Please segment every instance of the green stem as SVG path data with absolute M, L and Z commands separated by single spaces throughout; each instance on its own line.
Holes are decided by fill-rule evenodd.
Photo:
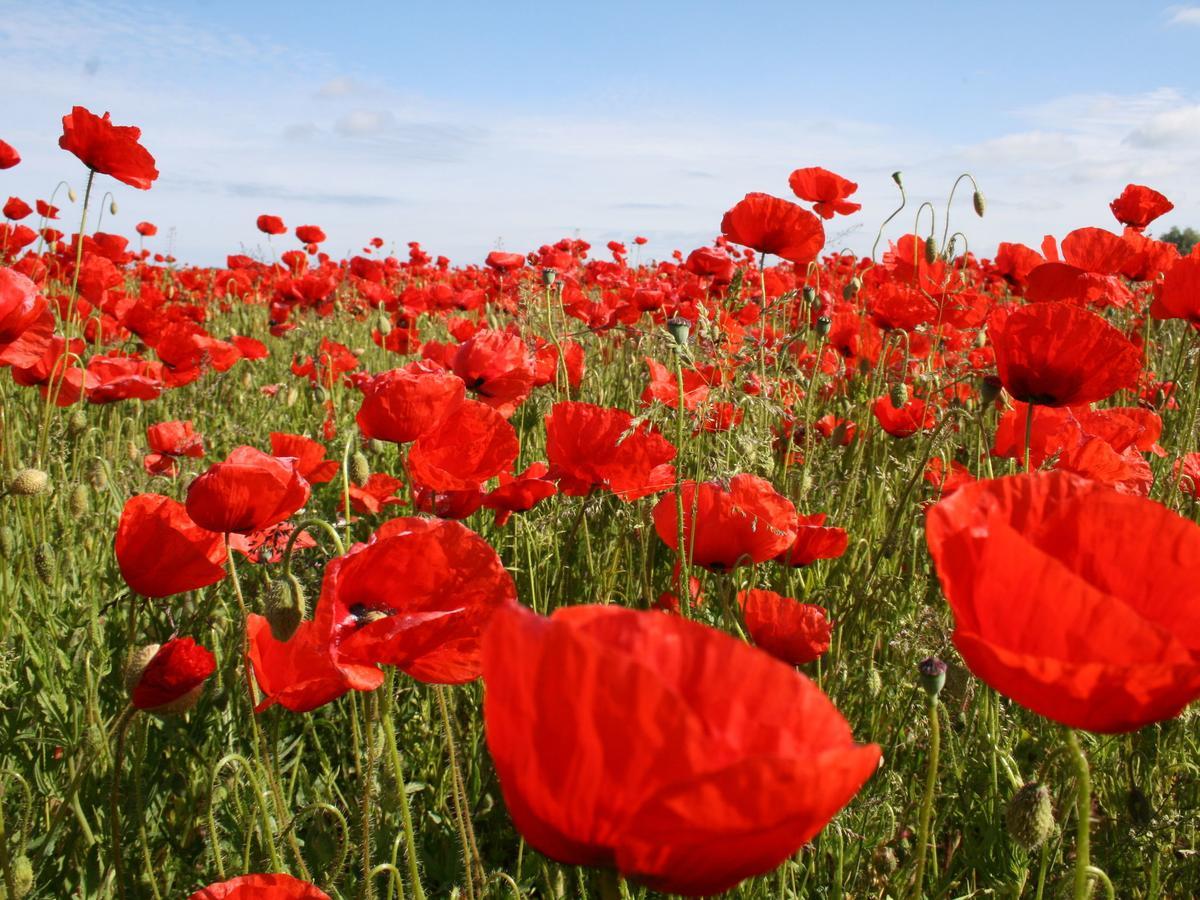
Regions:
M 912 897 L 920 897 L 922 893 L 927 854 L 930 841 L 930 830 L 939 761 L 940 737 L 939 700 L 934 695 L 930 700 L 929 710 L 930 730 L 930 743 L 924 796 L 920 813 L 916 869 Z
M 389 669 L 387 682 L 385 686 L 384 710 L 382 718 L 389 759 L 400 800 L 401 814 L 410 881 L 414 900 L 425 900 L 425 895 L 421 881 L 415 835 L 405 776 L 392 719 L 392 710 L 394 702 L 394 670 Z
M 1066 743 L 1070 760 L 1075 769 L 1076 779 L 1076 855 L 1074 879 L 1074 900 L 1087 900 L 1090 894 L 1090 826 L 1091 804 L 1091 783 L 1088 763 L 1074 730 L 1068 729 L 1066 733 Z

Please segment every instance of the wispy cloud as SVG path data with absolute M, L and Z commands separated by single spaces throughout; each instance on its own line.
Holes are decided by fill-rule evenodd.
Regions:
M 1168 24 L 1173 25 L 1200 26 L 1200 6 L 1174 6 L 1168 8 L 1167 12 L 1168 16 Z

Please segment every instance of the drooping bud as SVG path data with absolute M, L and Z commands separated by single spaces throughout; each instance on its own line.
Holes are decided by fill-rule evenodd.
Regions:
M 287 641 L 293 636 L 303 620 L 306 608 L 306 601 L 303 589 L 295 575 L 290 573 L 286 576 L 271 583 L 267 591 L 264 606 L 264 611 L 273 637 L 278 641 Z
M 934 697 L 938 696 L 945 684 L 946 674 L 948 668 L 946 663 L 935 657 L 930 657 L 921 661 L 918 665 L 918 669 L 922 686 L 929 696 Z
M 37 496 L 48 492 L 50 488 L 50 480 L 48 474 L 41 470 L 33 468 L 23 468 L 12 471 L 6 481 L 5 487 L 8 493 L 17 496 Z
M 328 395 L 324 387 L 320 385 L 313 385 L 312 393 L 314 401 L 319 404 L 323 404 L 326 400 Z
M 76 484 L 71 490 L 68 501 L 68 509 L 71 515 L 75 518 L 79 518 L 85 515 L 88 511 L 90 506 L 88 488 L 82 484 Z
M 126 444 L 126 452 L 130 461 L 136 461 L 141 457 L 141 452 L 136 442 L 129 440 Z
M 862 281 L 860 277 L 856 275 L 843 287 L 843 299 L 850 300 L 857 296 L 862 286 Z
M 298 402 L 299 396 L 299 390 L 296 385 L 290 385 L 286 393 L 286 406 L 290 408 Z
M 371 473 L 370 464 L 365 454 L 360 451 L 354 453 L 350 460 L 349 469 L 350 478 L 352 482 L 360 486 L 364 485 L 370 477 Z
M 892 385 L 889 392 L 889 398 L 893 408 L 899 410 L 907 404 L 909 397 L 908 387 L 905 382 L 901 381 Z
M 391 333 L 393 326 L 391 319 L 386 315 L 380 315 L 378 322 L 378 330 L 380 334 L 385 336 Z
M 381 453 L 385 450 L 386 444 L 382 441 L 376 438 L 371 438 L 365 443 L 370 453 L 375 454 Z
M 1014 794 L 1006 809 L 1005 820 L 1008 831 L 1013 840 L 1028 851 L 1032 851 L 1042 845 L 1054 831 L 1055 824 L 1049 791 L 1045 785 L 1035 782 L 1029 782 Z
M 925 241 L 924 249 L 926 262 L 932 265 L 937 260 L 938 254 L 938 246 L 935 236 L 931 235 Z
M 986 204 L 984 196 L 981 191 L 976 190 L 973 195 L 973 203 L 974 209 L 978 216 L 982 218 L 984 216 L 986 208 Z
M 678 316 L 672 316 L 666 323 L 667 328 L 672 338 L 678 347 L 686 347 L 688 343 L 690 332 L 690 322 L 685 318 Z
M 881 673 L 873 666 L 867 671 L 867 688 L 869 696 L 873 698 L 878 697 L 882 690 L 883 685 Z
M 49 543 L 43 542 L 34 549 L 34 569 L 40 581 L 47 586 L 52 586 L 57 568 L 56 559 L 53 550 Z
M 7 560 L 11 560 L 14 555 L 16 547 L 16 539 L 14 530 L 8 525 L 0 526 L 0 556 Z
M 77 194 L 72 187 L 68 186 L 68 197 L 71 203 L 75 203 L 77 200 Z
M 118 206 L 115 199 L 110 200 L 109 210 L 111 215 L 116 215 L 118 212 Z
M 104 491 L 108 484 L 107 471 L 103 461 L 98 458 L 93 458 L 88 461 L 86 469 L 86 474 L 88 483 L 95 491 L 100 492 Z
M 68 434 L 73 437 L 77 437 L 87 430 L 88 424 L 86 413 L 81 408 L 76 408 L 72 412 L 68 420 Z

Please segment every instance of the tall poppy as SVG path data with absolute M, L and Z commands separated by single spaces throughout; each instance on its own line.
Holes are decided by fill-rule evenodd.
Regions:
M 994 348 L 999 378 L 1010 394 L 1020 401 L 1048 406 L 1075 406 L 1102 400 L 1119 390 L 1136 384 L 1141 368 L 1141 353 L 1121 332 L 1096 314 L 1071 304 L 1056 302 L 1030 304 L 1013 310 L 1001 307 L 990 316 L 988 332 Z
M 817 216 L 797 204 L 763 193 L 750 193 L 724 214 L 721 225 L 722 234 L 730 241 L 750 248 L 760 253 L 773 254 L 800 266 L 804 266 L 816 259 L 825 242 L 824 228 Z
M 1110 208 L 1117 220 L 1121 223 L 1141 231 L 1153 221 L 1173 209 L 1174 205 L 1161 193 L 1143 185 L 1128 184 L 1119 196 L 1110 203 Z
M 129 498 L 122 511 L 115 536 L 115 552 L 122 577 L 134 592 L 149 597 L 164 597 L 201 588 L 221 580 L 225 574 L 226 551 L 220 535 L 199 526 L 189 517 L 183 504 L 159 494 L 140 494 Z
M 74 106 L 71 113 L 63 117 L 63 134 L 59 140 L 59 146 L 75 155 L 92 171 L 108 175 L 137 189 L 148 190 L 159 175 L 154 158 L 139 142 L 141 135 L 140 129 L 133 126 L 117 126 L 112 124 L 108 111 L 100 118 L 81 106 Z
M 776 867 L 818 833 L 878 767 L 879 747 L 855 745 L 848 725 L 821 690 L 797 671 L 721 632 L 678 617 L 606 606 L 577 606 L 558 610 L 547 619 L 515 606 L 498 611 L 485 635 L 483 657 L 486 738 L 510 816 L 524 838 L 542 853 L 566 864 L 610 867 L 658 892 L 709 896 Z
M 851 202 L 846 199 L 858 190 L 858 184 L 821 167 L 808 167 L 794 170 L 789 177 L 789 184 L 796 196 L 803 200 L 814 203 L 814 211 L 824 219 L 831 219 L 835 214 L 850 215 L 861 209 L 861 204 Z
M 748 474 L 739 474 L 730 479 L 727 485 L 713 481 L 699 483 L 686 481 L 682 486 L 682 502 L 684 513 L 684 539 L 688 543 L 692 561 L 713 571 L 722 572 L 772 559 L 785 551 L 796 540 L 797 514 L 792 502 L 778 493 L 767 480 Z M 660 499 L 653 511 L 654 526 L 659 537 L 671 548 L 678 551 L 679 523 L 676 496 L 668 495 Z
M 256 226 L 259 231 L 268 235 L 278 235 L 286 233 L 287 229 L 281 217 L 264 214 L 259 216 L 256 221 Z
M 310 484 L 300 475 L 295 459 L 274 457 L 252 447 L 242 446 L 232 451 L 225 461 L 215 464 L 193 481 L 188 491 L 186 505 L 188 513 L 195 522 L 208 530 L 219 533 L 256 531 L 284 521 L 309 500 Z
M 1105 733 L 1127 732 L 1173 716 L 1200 694 L 1200 527 L 1158 504 L 1063 472 L 1032 473 L 966 484 L 931 509 L 926 520 L 926 537 L 944 593 L 955 618 L 954 643 L 971 670 L 993 688 L 1039 714 L 1073 728 Z

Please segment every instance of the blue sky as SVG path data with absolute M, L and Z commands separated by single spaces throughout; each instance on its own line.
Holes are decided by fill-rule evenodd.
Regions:
M 524 250 L 568 235 L 598 243 L 645 233 L 656 256 L 710 241 L 725 209 L 751 189 L 788 196 L 787 174 L 797 166 L 823 165 L 859 182 L 863 212 L 829 225 L 831 243 L 865 252 L 896 199 L 888 174 L 900 168 L 914 203 L 929 198 L 941 209 L 950 184 L 962 170 L 975 174 L 989 199 L 988 216 L 976 221 L 964 195 L 952 222 L 985 254 L 1001 239 L 1030 243 L 1090 223 L 1116 228 L 1106 204 L 1130 180 L 1155 186 L 1177 204 L 1159 226 L 1200 224 L 1200 77 L 1193 63 L 1200 49 L 1200 7 L 1147 3 L 770 3 L 742 9 L 714 3 L 476 4 L 190 3 L 0 2 L 0 51 L 6 74 L 0 136 L 17 146 L 26 162 L 0 175 L 0 194 L 46 198 L 59 178 L 82 182 L 78 162 L 57 148 L 61 116 L 76 102 L 140 127 L 163 175 L 150 192 L 139 192 L 105 179 L 121 207 L 112 228 L 150 219 L 162 229 L 152 246 L 204 264 L 259 245 L 253 219 L 263 211 L 326 228 L 331 253 L 352 252 L 375 234 L 401 248 L 412 239 L 459 262 L 479 261 L 490 249 Z

